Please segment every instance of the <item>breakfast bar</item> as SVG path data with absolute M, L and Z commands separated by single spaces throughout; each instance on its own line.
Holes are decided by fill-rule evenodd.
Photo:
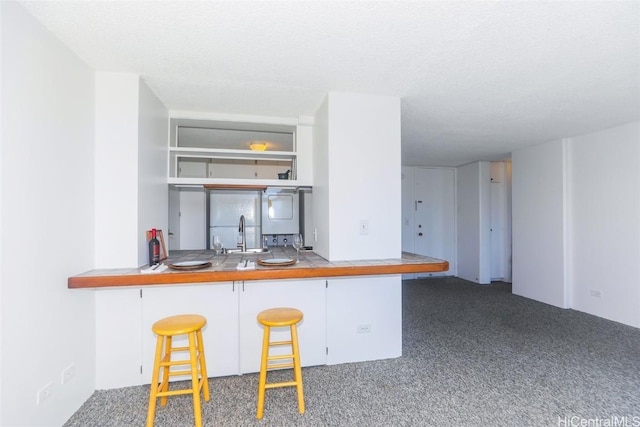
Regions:
M 228 254 L 220 255 L 218 260 L 213 250 L 192 250 L 172 251 L 170 257 L 162 261 L 165 266 L 184 261 L 201 260 L 211 262 L 211 266 L 198 270 L 188 271 L 166 270 L 161 273 L 142 274 L 143 267 L 134 268 L 98 269 L 69 277 L 68 288 L 94 288 L 167 284 L 172 285 L 253 280 L 339 277 L 437 272 L 448 271 L 448 261 L 404 252 L 401 257 L 396 259 L 341 261 L 328 261 L 311 251 L 300 251 L 299 262 L 293 265 L 268 267 L 258 265 L 252 270 L 237 270 L 238 264 L 246 260 L 255 262 L 259 259 L 278 258 L 296 258 L 296 251 L 290 247 L 274 247 L 269 252 L 252 255 Z
M 288 265 L 263 266 L 257 260 L 295 260 L 297 255 L 292 247 L 275 247 L 263 253 L 230 253 L 217 256 L 212 250 L 174 250 L 161 264 L 168 266 L 202 265 L 202 268 L 186 271 L 169 268 L 160 272 L 150 271 L 149 266 L 92 270 L 68 278 L 68 287 L 77 292 L 93 292 L 95 296 L 96 366 L 96 389 L 108 389 L 150 383 L 156 336 L 151 331 L 152 324 L 160 318 L 181 314 L 198 314 L 207 318 L 207 326 L 203 329 L 208 375 L 214 377 L 259 372 L 262 336 L 262 329 L 256 319 L 257 312 L 274 307 L 295 307 L 305 314 L 299 326 L 299 340 L 302 367 L 401 357 L 402 353 L 402 273 L 438 272 L 448 270 L 447 261 L 406 253 L 399 258 L 351 261 L 329 261 L 311 251 L 299 251 L 299 261 Z

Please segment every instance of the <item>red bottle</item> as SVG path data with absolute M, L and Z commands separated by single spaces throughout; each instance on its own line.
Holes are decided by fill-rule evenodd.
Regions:
M 151 238 L 149 242 L 149 265 L 154 265 L 159 263 L 160 259 L 160 246 L 159 242 L 157 238 L 157 232 L 155 228 L 151 229 Z

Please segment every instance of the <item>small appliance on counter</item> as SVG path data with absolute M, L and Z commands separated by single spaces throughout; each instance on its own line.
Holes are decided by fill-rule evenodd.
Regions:
M 287 180 L 289 179 L 289 175 L 291 171 L 292 170 L 287 170 L 286 172 L 282 173 L 278 173 L 278 179 L 283 180 Z

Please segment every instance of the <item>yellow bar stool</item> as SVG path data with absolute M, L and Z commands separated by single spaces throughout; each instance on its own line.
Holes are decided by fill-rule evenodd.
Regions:
M 157 398 L 161 398 L 161 406 L 166 406 L 167 396 L 187 394 L 193 394 L 193 399 L 195 426 L 202 427 L 200 393 L 202 389 L 205 401 L 210 399 L 204 347 L 202 336 L 202 329 L 207 323 L 206 318 L 200 315 L 190 314 L 184 314 L 161 319 L 153 324 L 152 329 L 157 336 L 157 340 L 153 371 L 150 389 L 150 396 L 147 419 L 147 427 L 153 427 Z M 169 377 L 180 375 L 191 375 L 191 389 L 169 390 Z M 185 347 L 172 347 L 172 338 L 178 335 L 188 335 L 189 346 Z M 172 360 L 173 352 L 188 352 L 190 357 L 186 360 Z M 172 366 L 189 365 L 189 369 L 171 370 Z
M 295 386 L 297 390 L 298 405 L 299 413 L 304 414 L 305 410 L 302 377 L 297 332 L 297 324 L 303 319 L 303 313 L 297 309 L 291 308 L 272 308 L 259 313 L 257 317 L 258 322 L 264 326 L 264 330 L 258 392 L 257 420 L 263 417 L 265 394 L 266 389 L 281 387 Z M 293 368 L 293 381 L 274 383 L 267 383 L 267 370 Z M 270 341 L 270 331 L 272 327 L 288 327 L 290 328 L 290 340 L 286 341 Z M 269 348 L 276 346 L 290 346 L 291 350 L 291 354 L 274 355 L 269 355 Z M 276 361 L 281 363 L 268 363 L 272 361 Z M 290 360 L 290 362 L 283 363 L 283 361 Z

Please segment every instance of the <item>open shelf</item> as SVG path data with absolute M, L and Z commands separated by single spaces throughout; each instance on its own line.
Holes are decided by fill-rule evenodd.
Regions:
M 200 183 L 226 182 L 228 180 L 239 182 L 262 180 L 278 180 L 278 174 L 289 172 L 289 180 L 296 180 L 297 162 L 295 126 L 258 124 L 185 119 L 171 119 L 171 134 L 169 146 L 169 183 L 183 183 L 196 180 Z M 266 151 L 255 151 L 250 148 L 251 142 L 260 141 L 266 145 Z

